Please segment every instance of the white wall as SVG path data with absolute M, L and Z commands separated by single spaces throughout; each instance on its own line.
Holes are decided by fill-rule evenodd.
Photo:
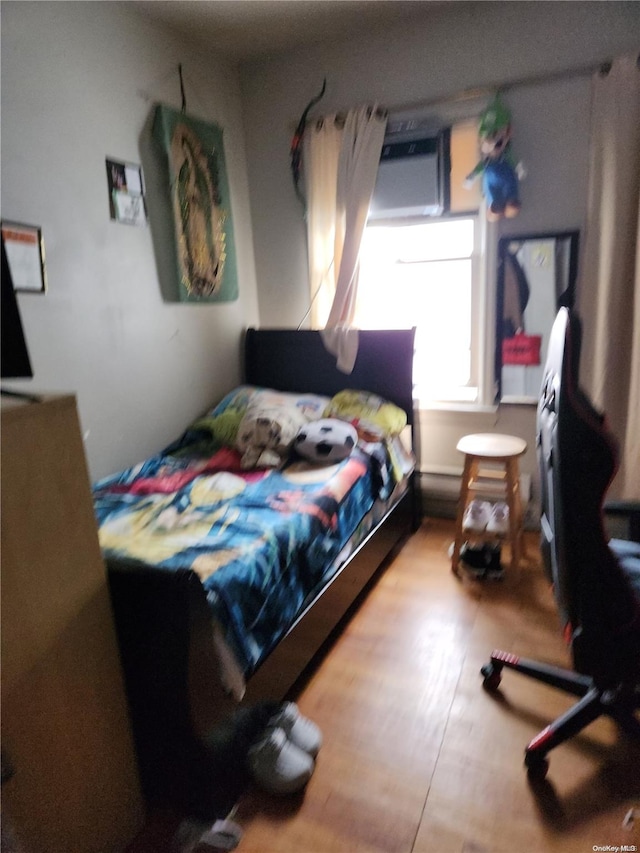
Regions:
M 240 378 L 240 331 L 258 320 L 258 293 L 262 325 L 298 325 L 308 306 L 304 225 L 289 173 L 289 142 L 297 118 L 326 75 L 328 87 L 322 111 L 375 100 L 390 107 L 456 93 L 460 90 L 580 66 L 637 48 L 640 4 L 621 2 L 453 3 L 425 19 L 409 19 L 372 36 L 351 38 L 244 67 L 240 81 L 232 68 L 136 15 L 133 4 L 116 2 L 2 2 L 2 217 L 43 226 L 50 289 L 46 296 L 20 295 L 19 300 L 36 376 L 27 387 L 35 391 L 76 391 L 92 476 L 98 477 L 143 458 L 173 438 L 186 423 Z M 108 219 L 104 157 L 140 161 L 145 153 L 149 119 L 155 99 L 179 107 L 178 62 L 184 63 L 189 111 L 223 125 L 237 247 L 240 299 L 227 305 L 185 305 L 163 302 L 161 290 L 163 259 L 154 249 L 152 231 L 115 224 Z M 582 227 L 586 198 L 589 82 L 578 78 L 545 86 L 514 89 L 507 96 L 514 113 L 515 147 L 530 173 L 522 188 L 524 211 L 509 227 L 511 232 Z M 533 436 L 533 412 L 503 405 L 497 413 L 464 417 L 440 412 L 423 419 L 423 464 L 459 465 L 454 438 L 464 422 L 464 432 L 487 428 Z
M 587 65 L 639 48 L 640 4 L 620 2 L 487 2 L 471 4 L 451 3 L 434 13 L 402 21 L 380 32 L 309 49 L 243 67 L 241 76 L 247 134 L 247 151 L 261 320 L 264 325 L 298 325 L 309 306 L 303 217 L 292 187 L 288 155 L 291 132 L 305 106 L 327 77 L 327 93 L 314 114 L 374 101 L 391 108 L 455 94 L 477 86 L 500 84 Z M 500 228 L 500 234 L 584 227 L 587 192 L 589 99 L 589 82 L 586 77 L 511 89 L 504 98 L 513 110 L 514 152 L 526 165 L 529 175 L 522 185 L 523 210 L 517 219 Z M 514 432 L 528 440 L 531 446 L 522 466 L 531 473 L 536 465 L 533 449 L 534 409 L 502 405 L 497 412 L 472 415 L 456 413 L 426 413 L 422 420 L 422 462 L 425 467 L 462 465 L 454 446 L 459 436 L 472 431 Z
M 35 375 L 32 382 L 12 384 L 35 392 L 68 391 L 77 393 L 91 475 L 96 478 L 144 458 L 176 437 L 189 421 L 240 379 L 240 333 L 245 326 L 257 323 L 258 312 L 239 83 L 236 71 L 138 16 L 130 3 L 108 2 L 2 2 L 2 218 L 41 225 L 45 243 L 49 290 L 46 295 L 20 294 L 19 302 Z M 239 300 L 214 306 L 163 302 L 158 265 L 164 267 L 164 258 L 154 252 L 152 227 L 139 228 L 113 223 L 109 218 L 105 157 L 140 162 L 148 151 L 148 125 L 155 100 L 180 107 L 178 63 L 183 62 L 188 112 L 223 126 L 237 253 Z M 146 173 L 151 197 L 158 192 L 152 167 Z

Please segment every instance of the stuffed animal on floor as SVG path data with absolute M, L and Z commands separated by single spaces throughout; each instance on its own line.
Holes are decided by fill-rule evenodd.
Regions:
M 490 221 L 497 221 L 503 217 L 512 218 L 517 215 L 521 207 L 519 196 L 519 179 L 525 175 L 521 164 L 515 164 L 511 149 L 511 114 L 497 95 L 481 115 L 478 134 L 481 158 L 475 168 L 466 178 L 464 185 L 468 188 L 478 176 L 482 175 L 483 194 L 488 202 L 487 217 Z

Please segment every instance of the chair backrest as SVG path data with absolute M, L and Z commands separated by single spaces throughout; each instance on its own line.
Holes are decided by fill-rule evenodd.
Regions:
M 582 326 L 577 315 L 566 308 L 560 308 L 551 333 L 537 413 L 537 450 L 541 481 L 541 545 L 545 567 L 553 585 L 566 639 L 570 643 L 575 670 L 593 677 L 599 687 L 616 684 L 638 673 L 640 653 L 640 604 L 609 546 L 603 518 L 603 502 L 608 487 L 617 469 L 617 445 L 603 415 L 596 410 L 577 384 Z

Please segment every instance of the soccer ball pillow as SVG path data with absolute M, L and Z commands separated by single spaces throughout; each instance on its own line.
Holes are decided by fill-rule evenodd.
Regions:
M 350 424 L 342 420 L 328 418 L 310 422 L 299 430 L 293 444 L 293 449 L 302 457 L 315 464 L 330 464 L 338 462 L 348 457 L 357 444 L 358 436 L 355 428 Z

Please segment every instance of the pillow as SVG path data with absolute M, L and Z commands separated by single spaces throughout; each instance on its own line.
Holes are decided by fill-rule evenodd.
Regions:
M 241 385 L 231 391 L 209 412 L 194 422 L 189 428 L 189 432 L 194 440 L 199 440 L 202 445 L 208 448 L 235 447 L 242 418 L 256 389 L 250 385 Z
M 330 402 L 324 413 L 324 418 L 338 418 L 349 422 L 355 426 L 360 437 L 369 441 L 398 435 L 403 430 L 407 423 L 407 416 L 405 412 L 394 404 L 370 392 L 353 390 L 343 390 L 335 395 Z
M 306 420 L 314 420 L 320 418 L 330 401 L 329 397 L 307 393 L 301 394 L 286 392 L 281 392 L 273 389 L 261 388 L 254 388 L 249 402 L 250 406 L 287 409 L 294 409 L 301 413 Z
M 235 447 L 239 426 L 243 416 L 243 411 L 234 409 L 229 409 L 216 415 L 205 416 L 194 422 L 191 428 L 192 430 L 206 434 L 215 446 L 231 448 Z
M 350 424 L 340 419 L 327 418 L 311 422 L 300 429 L 293 443 L 293 449 L 302 457 L 315 464 L 332 464 L 348 457 L 356 445 L 358 440 L 357 430 Z
M 239 386 L 230 392 L 212 409 L 194 421 L 179 438 L 163 450 L 163 454 L 179 457 L 209 457 L 223 447 L 234 449 L 236 444 L 238 428 L 255 388 L 251 386 Z
M 241 468 L 246 469 L 257 467 L 278 467 L 286 458 L 299 429 L 313 419 L 319 418 L 328 401 L 327 397 L 320 397 L 316 395 L 299 395 L 279 392 L 268 389 L 261 389 L 254 392 L 250 400 L 249 405 L 239 425 L 236 446 L 242 455 Z
M 207 415 L 207 417 L 215 417 L 229 410 L 243 414 L 246 410 L 251 399 L 258 389 L 254 386 L 246 385 L 242 385 L 233 389 L 229 392 L 223 398 Z

